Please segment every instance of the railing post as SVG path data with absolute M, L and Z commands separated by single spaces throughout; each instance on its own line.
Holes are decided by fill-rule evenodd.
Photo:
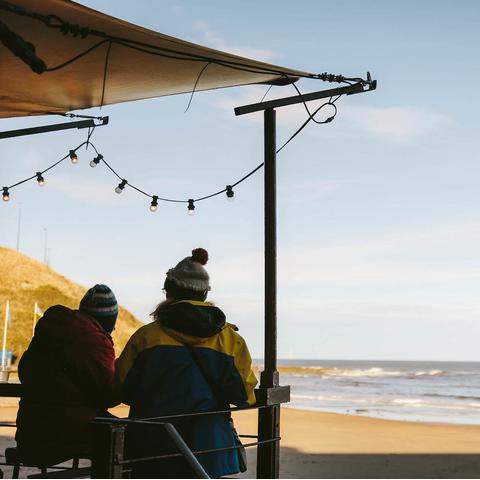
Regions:
M 173 425 L 169 423 L 165 423 L 164 427 L 167 433 L 179 451 L 183 456 L 188 464 L 191 468 L 195 475 L 195 478 L 206 479 L 210 478 L 196 457 L 195 457 L 190 449 Z
M 276 308 L 277 304 L 276 255 L 276 111 L 271 108 L 264 111 L 264 154 L 265 170 L 264 174 L 265 256 L 265 339 L 264 370 L 261 374 L 260 390 L 279 386 L 279 377 L 277 369 L 277 327 Z M 257 478 L 279 478 L 279 441 L 269 443 L 259 445 L 257 451 Z M 258 435 L 259 441 L 268 440 L 279 436 L 280 430 L 280 405 L 272 405 L 259 410 L 258 423 Z
M 123 468 L 119 463 L 123 459 L 124 451 L 125 425 L 114 424 L 102 421 L 95 421 L 92 423 L 93 437 L 93 441 L 91 478 L 122 478 Z

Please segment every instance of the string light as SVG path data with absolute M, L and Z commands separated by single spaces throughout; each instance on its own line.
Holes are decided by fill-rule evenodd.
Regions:
M 90 167 L 95 168 L 100 162 L 103 158 L 103 155 L 99 154 L 94 158 L 94 159 L 90 161 Z
M 152 201 L 149 208 L 152 213 L 156 212 L 158 207 L 158 196 L 154 195 L 152 198 Z
M 76 150 L 71 150 L 70 149 L 69 154 L 71 161 L 73 164 L 77 164 L 78 162 L 78 157 L 75 151 Z
M 188 202 L 188 215 L 193 217 L 195 209 L 194 201 L 193 199 L 189 199 Z
M 75 164 L 79 162 L 76 151 L 83 146 L 91 146 L 97 155 L 89 163 L 93 169 L 101 162 L 121 181 L 115 189 L 116 194 L 121 194 L 127 184 L 135 191 L 151 199 L 149 208 L 152 213 L 157 211 L 159 201 L 188 204 L 187 211 L 189 216 L 194 215 L 195 207 L 195 202 L 206 200 L 225 193 L 228 201 L 234 201 L 234 188 L 249 178 L 264 166 L 263 162 L 256 167 L 237 181 L 216 192 L 197 198 L 191 198 L 187 200 L 176 198 L 163 198 L 156 195 L 152 195 L 135 185 L 131 184 L 120 175 L 104 158 L 90 140 L 91 132 L 86 140 L 74 149 L 70 150 L 68 154 L 61 158 L 44 170 L 7 187 L 3 187 L 3 200 L 6 202 L 10 200 L 10 195 L 9 190 L 33 179 L 37 180 L 39 186 L 43 186 L 45 182 L 42 173 L 48 171 L 57 166 L 70 157 L 71 162 Z M 310 120 L 314 120 L 318 123 L 328 123 L 335 117 L 337 110 L 335 103 L 341 96 L 341 94 L 334 99 L 331 99 L 320 106 L 313 112 L 308 111 L 308 118 L 289 138 L 275 153 L 278 153 L 294 138 L 300 133 Z M 323 121 L 317 121 L 313 118 L 321 109 L 328 105 L 333 106 L 334 110 L 334 115 Z
M 43 175 L 42 177 L 42 172 L 36 172 L 37 181 L 39 186 L 41 187 L 44 186 L 45 182 Z
M 231 202 L 234 200 L 234 193 L 233 188 L 231 185 L 227 185 L 226 188 L 226 192 L 227 200 Z
M 123 179 L 118 185 L 115 189 L 115 191 L 117 194 L 121 194 L 128 182 L 126 181 L 128 180 Z

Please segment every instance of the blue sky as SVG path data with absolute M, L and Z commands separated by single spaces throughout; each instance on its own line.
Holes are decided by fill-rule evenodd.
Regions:
M 479 360 L 480 205 L 478 148 L 479 98 L 475 85 L 480 73 L 478 58 L 480 4 L 475 1 L 366 1 L 240 2 L 121 1 L 91 0 L 83 4 L 155 30 L 204 45 L 308 71 L 363 75 L 369 69 L 380 84 L 376 92 L 339 99 L 337 119 L 329 125 L 309 125 L 278 157 L 279 357 L 299 358 Z M 187 217 L 185 205 L 160 204 L 156 215 L 148 212 L 148 202 L 130 190 L 119 196 L 112 191 L 118 182 L 103 167 L 89 168 L 92 152 L 80 152 L 77 166 L 66 163 L 47 176 L 42 190 L 34 182 L 12 190 L 12 201 L 0 206 L 0 244 L 15 248 L 18 207 L 22 204 L 21 252 L 42 260 L 44 228 L 48 228 L 52 268 L 86 286 L 99 282 L 110 284 L 121 303 L 144 321 L 161 296 L 165 271 L 200 245 L 211 253 L 212 298 L 240 328 L 255 356 L 262 356 L 263 326 L 263 239 L 262 172 L 238 187 L 233 204 L 222 197 L 199 203 L 194 217 Z M 234 117 L 233 107 L 261 99 L 266 87 L 243 87 L 196 94 L 188 114 L 183 114 L 189 96 L 163 98 L 90 110 L 92 114 L 110 115 L 110 125 L 96 130 L 93 141 L 108 161 L 132 182 L 170 197 L 197 197 L 230 184 L 262 161 L 262 122 L 259 116 Z M 81 130 L 2 140 L 0 184 L 11 184 L 52 163 L 85 138 Z M 282 143 L 306 118 L 300 106 L 278 111 L 278 144 Z M 3 130 L 52 122 L 41 118 L 0 120 Z M 303 92 L 327 87 L 326 83 L 300 81 Z M 294 94 L 292 87 L 273 88 L 270 97 Z

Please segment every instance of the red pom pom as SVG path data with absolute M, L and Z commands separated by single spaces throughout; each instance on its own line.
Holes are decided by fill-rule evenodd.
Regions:
M 207 262 L 209 258 L 208 253 L 205 249 L 201 248 L 197 248 L 192 251 L 192 260 L 197 262 L 201 264 L 201 265 L 205 265 Z

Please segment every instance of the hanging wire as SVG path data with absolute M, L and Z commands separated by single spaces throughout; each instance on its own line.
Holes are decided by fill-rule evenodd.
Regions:
M 263 96 L 259 103 L 262 103 L 263 102 L 270 91 L 272 89 L 273 85 L 270 85 Z
M 60 64 L 53 67 L 49 67 L 44 71 L 48 72 L 51 72 L 59 70 L 73 63 L 83 57 L 92 52 L 98 48 L 102 45 L 108 42 L 110 40 L 105 39 L 97 43 L 96 44 L 77 55 L 70 59 Z
M 43 175 L 46 172 L 54 168 L 64 161 L 65 160 L 70 157 L 70 151 L 69 153 L 45 169 L 41 171 L 37 172 Z M 29 181 L 35 178 L 36 179 L 38 174 L 34 174 L 36 175 L 31 176 L 7 187 L 8 189 L 9 190 L 20 185 Z M 84 145 L 88 144 L 85 142 L 87 141 L 83 142 L 71 151 L 75 152 Z
M 113 42 L 109 41 L 106 53 L 104 69 L 102 87 L 102 93 L 101 97 L 100 108 L 102 108 L 104 104 L 105 93 L 107 74 L 108 70 L 108 66 L 110 55 L 110 54 L 112 43 Z
M 211 63 L 212 62 L 208 62 L 201 70 L 198 75 L 193 87 L 187 106 L 184 112 L 185 114 L 189 110 L 195 91 L 196 93 L 196 88 L 201 77 L 204 72 Z
M 318 124 L 322 124 L 331 123 L 337 114 L 337 108 L 335 103 L 342 95 L 338 95 L 333 101 L 332 97 L 321 105 L 312 113 L 311 113 L 302 97 L 302 100 L 308 113 L 308 118 L 276 151 L 277 154 L 298 135 L 306 126 L 311 120 Z M 189 203 L 192 199 L 194 203 L 212 198 L 227 192 L 227 187 L 213 193 L 200 197 L 186 200 L 169 198 L 162 197 L 150 194 L 127 181 L 126 185 L 141 194 L 151 199 L 155 198 L 160 201 L 175 203 Z M 75 152 L 84 145 L 88 148 L 89 144 L 93 148 L 97 155 L 100 155 L 100 161 L 119 179 L 123 182 L 124 178 L 111 166 L 99 152 L 94 144 L 90 140 L 90 139 L 96 127 L 92 127 L 88 132 L 87 140 L 71 150 Z M 334 109 L 334 113 L 324 121 L 318 121 L 313 117 L 326 106 L 332 106 Z M 256 167 L 234 183 L 228 184 L 231 188 L 236 187 L 254 174 L 264 166 L 264 161 Z M 42 174 L 52 169 L 61 163 L 71 155 L 69 153 L 50 166 L 38 173 Z M 8 187 L 8 190 L 27 182 L 37 178 L 37 173 Z M 207 63 L 200 74 L 200 75 L 208 65 Z M 294 84 L 294 87 L 298 90 Z

